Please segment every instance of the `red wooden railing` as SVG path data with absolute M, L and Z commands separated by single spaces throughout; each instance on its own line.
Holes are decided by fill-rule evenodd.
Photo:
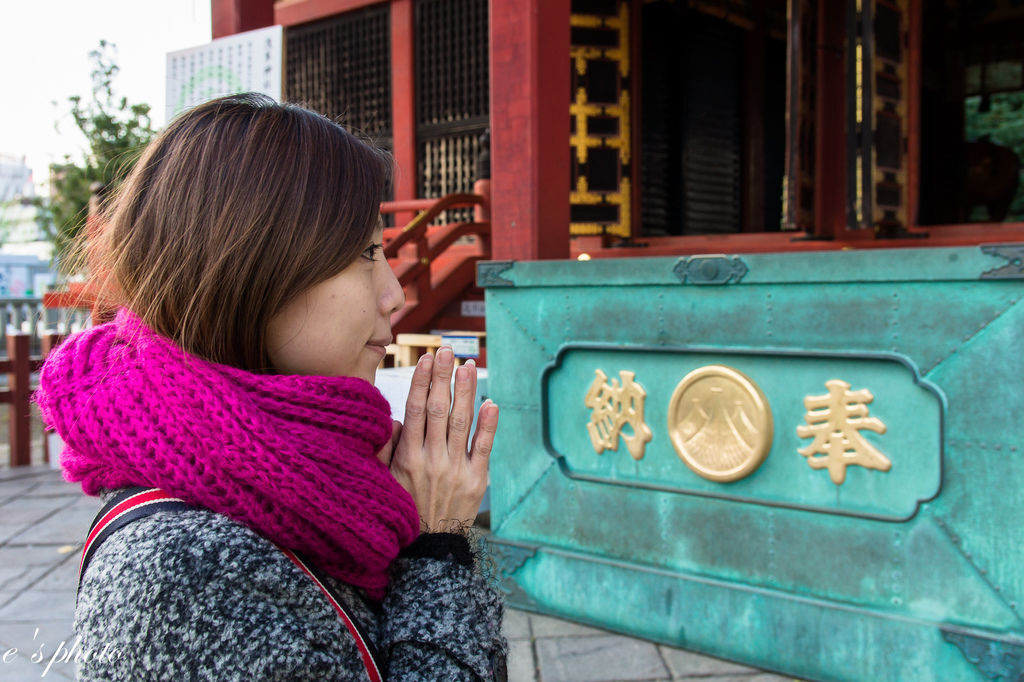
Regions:
M 405 226 L 384 229 L 384 252 L 406 293 L 406 306 L 391 318 L 394 333 L 423 331 L 445 306 L 475 281 L 475 263 L 490 258 L 490 222 L 485 219 L 487 212 L 487 199 L 480 194 L 459 193 L 433 199 L 386 202 L 381 206 L 381 213 L 390 214 L 419 210 L 419 214 Z M 430 225 L 446 210 L 474 207 L 475 222 Z
M 69 283 L 64 291 L 44 292 L 42 299 L 45 308 L 76 308 L 92 310 L 95 306 L 97 297 L 89 283 Z

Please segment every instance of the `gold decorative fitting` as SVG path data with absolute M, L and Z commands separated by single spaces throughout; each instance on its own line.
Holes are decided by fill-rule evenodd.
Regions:
M 882 434 L 886 433 L 886 426 L 881 420 L 868 416 L 869 411 L 867 405 L 875 398 L 867 388 L 849 392 L 850 384 L 837 378 L 825 382 L 829 394 L 804 397 L 806 425 L 797 426 L 797 435 L 801 438 L 815 438 L 808 446 L 797 451 L 807 459 L 809 466 L 815 469 L 827 468 L 832 482 L 839 486 L 845 482 L 847 466 L 855 465 L 887 472 L 891 467 L 891 462 L 886 456 L 865 440 L 859 431 L 867 430 Z
M 635 372 L 624 370 L 619 371 L 621 383 L 616 379 L 609 379 L 601 369 L 595 369 L 595 378 L 585 396 L 584 405 L 592 411 L 587 427 L 593 447 L 599 455 L 606 449 L 617 451 L 620 434 L 634 460 L 643 458 L 646 444 L 652 439 L 652 431 L 645 422 L 644 413 L 645 389 L 634 381 Z M 622 428 L 628 424 L 632 429 L 633 435 L 622 434 Z
M 584 29 L 575 39 L 582 42 L 570 44 L 572 83 L 570 112 L 573 128 L 569 141 L 572 152 L 572 180 L 570 194 L 570 234 L 575 235 L 605 235 L 628 238 L 632 235 L 631 210 L 633 196 L 630 185 L 633 169 L 631 165 L 631 92 L 634 86 L 630 61 L 630 0 L 615 0 L 608 14 L 571 14 L 570 23 L 573 28 Z M 603 35 L 604 40 L 587 42 L 595 33 Z
M 587 70 L 587 61 L 593 59 L 608 59 L 618 62 L 621 76 L 628 77 L 630 70 L 629 15 L 629 6 L 627 2 L 620 2 L 615 17 L 606 17 L 594 15 L 578 14 L 570 14 L 570 27 L 597 28 L 603 27 L 616 30 L 618 34 L 617 46 L 609 48 L 601 48 L 589 46 L 571 46 L 570 55 L 579 74 L 584 75 Z
M 686 375 L 675 389 L 668 407 L 668 429 L 675 450 L 684 463 L 701 477 L 714 481 L 727 482 L 742 479 L 757 469 L 768 455 L 773 439 L 773 417 L 768 401 L 756 383 L 737 369 L 721 365 L 709 365 L 695 370 Z

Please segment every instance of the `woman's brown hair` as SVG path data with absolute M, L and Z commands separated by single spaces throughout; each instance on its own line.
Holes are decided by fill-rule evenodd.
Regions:
M 248 92 L 212 100 L 177 117 L 147 148 L 106 211 L 106 225 L 91 251 L 95 271 L 103 272 L 112 301 L 133 310 L 152 329 L 176 341 L 185 351 L 212 361 L 252 371 L 271 370 L 265 334 L 269 320 L 300 292 L 339 273 L 365 249 L 379 220 L 379 206 L 391 178 L 391 158 L 318 113 Z

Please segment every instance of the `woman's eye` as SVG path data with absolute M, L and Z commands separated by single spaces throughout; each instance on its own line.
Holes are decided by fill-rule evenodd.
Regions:
M 373 261 L 377 260 L 375 256 L 377 250 L 383 248 L 383 244 L 370 244 L 362 253 L 362 257 L 369 261 Z

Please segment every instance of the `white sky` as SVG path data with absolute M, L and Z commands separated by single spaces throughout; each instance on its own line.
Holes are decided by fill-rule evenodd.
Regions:
M 127 97 L 130 103 L 149 103 L 154 128 L 164 125 L 166 53 L 207 43 L 211 40 L 210 0 L 0 0 L 0 154 L 27 157 L 27 163 L 33 169 L 37 192 L 42 192 L 49 162 L 62 161 L 66 153 L 77 159 L 86 143 L 69 116 L 67 98 L 75 93 L 86 99 L 91 96 L 91 63 L 87 55 L 104 39 L 116 45 L 119 73 L 113 82 L 116 94 Z

